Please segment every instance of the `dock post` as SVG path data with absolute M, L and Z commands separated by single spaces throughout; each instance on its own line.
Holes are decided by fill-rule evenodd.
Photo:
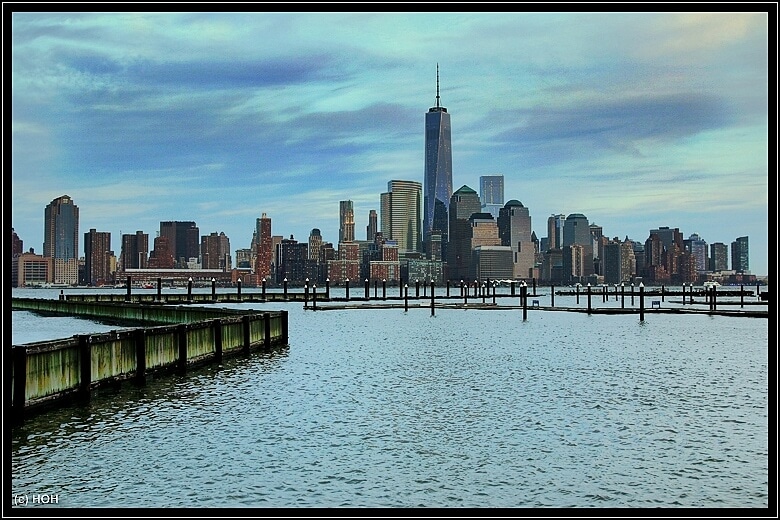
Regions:
M 212 301 L 216 302 L 217 301 L 216 294 L 216 280 L 213 276 L 211 280 L 212 294 Z
M 527 321 L 527 284 L 523 280 L 521 287 L 521 296 L 523 312 L 523 321 Z
M 188 281 L 187 292 L 187 301 L 190 302 L 192 301 L 192 288 L 193 282 L 191 276 Z
M 661 292 L 662 302 L 665 302 L 665 287 L 663 284 L 661 287 Z
M 555 295 L 554 284 L 551 284 L 550 288 L 551 302 L 551 307 L 555 308 L 554 307 L 554 297 Z
M 592 284 L 588 283 L 587 288 L 587 312 L 589 316 L 591 313 L 591 285 Z
M 346 301 L 348 302 L 350 298 L 349 291 L 349 278 L 346 278 L 345 283 L 345 291 Z
M 283 280 L 283 290 L 284 300 L 287 300 L 288 298 L 288 281 L 286 277 Z
M 382 289 L 383 287 L 382 295 L 382 299 L 383 301 L 386 300 L 386 279 L 383 279 L 383 284 Z
M 271 318 L 269 313 L 263 313 L 264 331 L 264 348 L 267 350 L 271 348 Z
M 305 281 L 304 292 L 304 309 L 308 309 L 308 288 L 309 280 L 307 277 Z
M 26 399 L 27 375 L 27 348 L 23 345 L 5 347 L 12 349 L 12 354 L 14 370 L 14 375 L 13 398 L 12 406 L 14 413 L 14 420 L 19 423 L 22 423 L 24 419 L 24 411 Z
M 266 280 L 267 279 L 263 278 L 262 283 L 262 299 L 265 300 L 266 300 Z
M 242 318 L 243 347 L 243 351 L 246 355 L 250 353 L 251 341 L 251 336 L 250 334 L 251 330 L 250 315 L 243 315 Z
M 434 292 L 435 284 L 433 280 L 432 279 L 430 283 L 431 291 L 431 301 L 430 305 L 431 309 L 431 316 L 435 316 L 434 303 L 434 298 L 435 300 Z
M 186 371 L 187 361 L 187 327 L 185 324 L 181 324 L 176 327 L 178 342 L 178 366 L 179 370 L 183 372 Z
M 223 357 L 222 324 L 220 319 L 214 319 L 212 322 L 213 338 L 215 349 L 215 361 L 220 364 L 222 363 Z
M 326 278 L 326 292 L 325 296 L 326 300 L 329 300 L 330 298 L 330 282 L 329 278 L 330 277 Z
M 378 298 L 378 281 L 376 278 L 374 281 L 374 299 L 377 300 Z
M 446 297 L 449 298 L 450 296 L 450 282 L 451 281 L 447 280 L 446 285 Z
M 289 342 L 289 331 L 288 326 L 289 328 L 288 317 L 288 311 L 285 310 L 281 311 L 282 325 L 281 329 L 282 335 L 282 344 L 286 346 Z
M 161 278 L 158 277 L 157 280 L 157 301 L 160 302 L 161 300 L 161 289 L 162 285 Z
M 578 282 L 575 287 L 576 295 L 576 304 L 579 304 L 579 291 L 580 283 Z
M 420 284 L 419 279 L 416 279 L 415 284 L 415 290 L 416 288 L 415 297 L 417 299 L 419 299 L 419 290 Z
M 406 313 L 408 310 L 408 284 L 404 284 L 404 288 L 403 286 L 404 292 L 404 309 Z
M 536 281 L 535 277 L 532 278 L 533 290 L 533 296 L 536 296 Z
M 91 354 L 91 335 L 78 335 L 79 349 L 80 374 L 79 389 L 79 398 L 83 401 L 90 401 L 91 380 L 92 378 L 91 369 L 92 365 Z
M 369 281 L 367 277 L 364 282 L 364 297 L 367 301 L 369 298 Z
M 682 284 L 682 305 L 684 305 L 686 304 L 685 295 L 685 287 L 686 285 L 684 281 Z
M 468 289 L 464 284 L 463 280 L 461 280 L 461 290 L 464 300 L 464 306 L 468 305 L 467 304 L 468 294 Z
M 711 298 L 712 304 L 712 310 L 716 312 L 717 301 L 716 303 L 717 295 L 717 287 L 713 287 L 712 290 L 712 300 Z
M 130 301 L 131 299 L 131 276 L 127 276 L 126 285 L 126 292 L 125 301 Z
M 741 285 L 740 288 L 740 307 L 743 308 L 744 306 L 744 285 Z
M 138 385 L 142 385 L 145 384 L 146 378 L 145 371 L 146 373 L 146 357 L 145 340 L 146 332 L 145 328 L 141 327 L 134 331 L 134 338 L 136 357 L 136 375 L 135 380 Z
M 624 309 L 625 307 L 625 286 L 623 282 L 621 282 L 621 309 Z
M 242 301 L 241 288 L 242 290 L 242 281 L 240 277 L 237 280 L 237 297 L 238 301 Z
M 640 297 L 640 321 L 644 321 L 644 284 L 640 282 L 639 290 L 640 294 L 639 299 Z
M 513 279 L 510 283 L 510 296 L 514 297 L 516 295 L 515 286 L 515 282 Z
M 632 281 L 631 286 L 631 305 L 633 308 L 634 304 L 634 284 Z
M 317 287 L 315 283 L 313 286 L 313 291 L 312 293 L 313 297 L 312 301 L 313 305 L 313 310 L 316 311 L 316 291 Z

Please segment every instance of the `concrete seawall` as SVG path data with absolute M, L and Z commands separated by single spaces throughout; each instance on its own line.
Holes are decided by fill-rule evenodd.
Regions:
M 74 400 L 88 400 L 93 389 L 130 380 L 142 385 L 148 375 L 175 370 L 183 371 L 196 364 L 222 361 L 223 357 L 288 344 L 288 317 L 286 311 L 259 313 L 188 306 L 184 308 L 159 306 L 151 308 L 142 304 L 103 304 L 49 300 L 13 299 L 12 309 L 84 317 L 121 322 L 143 323 L 142 327 L 120 329 L 107 333 L 80 335 L 58 340 L 15 345 L 4 352 L 6 368 L 5 406 L 9 406 L 15 423 L 21 421 L 26 414 Z

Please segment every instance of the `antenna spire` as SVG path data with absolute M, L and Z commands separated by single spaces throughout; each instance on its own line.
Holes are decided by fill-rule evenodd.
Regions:
M 437 62 L 437 88 L 436 93 L 437 91 L 436 98 L 436 108 L 440 107 L 439 84 L 439 67 Z

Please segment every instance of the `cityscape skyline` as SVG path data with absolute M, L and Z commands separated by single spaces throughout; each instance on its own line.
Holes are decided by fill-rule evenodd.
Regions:
M 763 13 L 675 13 L 441 14 L 442 28 L 428 26 L 425 15 L 243 13 L 239 15 L 183 13 L 164 14 L 14 13 L 12 20 L 12 212 L 10 225 L 29 248 L 43 253 L 42 207 L 66 193 L 80 206 L 80 235 L 91 229 L 111 233 L 112 248 L 119 253 L 122 235 L 142 230 L 152 238 L 162 221 L 196 221 L 202 235 L 225 232 L 233 250 L 250 247 L 256 219 L 265 214 L 274 221 L 273 234 L 306 242 L 313 227 L 322 230 L 323 241 L 338 242 L 339 201 L 352 201 L 358 230 L 369 224 L 369 211 L 380 209 L 380 195 L 390 180 L 424 181 L 424 114 L 430 106 L 438 61 L 443 105 L 451 115 L 453 187 L 479 188 L 480 176 L 503 174 L 506 200 L 516 199 L 529 209 L 537 237 L 546 237 L 547 216 L 582 213 L 608 236 L 644 241 L 650 229 L 669 226 L 712 244 L 750 235 L 750 272 L 760 276 L 769 274 L 768 189 L 768 17 Z M 516 49 L 513 55 L 498 51 L 504 46 Z M 293 45 L 282 27 L 298 39 Z

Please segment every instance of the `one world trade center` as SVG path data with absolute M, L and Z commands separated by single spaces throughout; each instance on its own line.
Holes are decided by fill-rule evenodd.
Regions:
M 430 108 L 425 117 L 425 155 L 423 240 L 427 251 L 431 254 L 431 235 L 440 235 L 442 247 L 446 247 L 448 239 L 448 212 L 449 202 L 452 195 L 452 163 L 450 117 L 446 108 L 440 105 L 439 86 L 439 72 L 437 63 L 437 77 L 436 106 Z

